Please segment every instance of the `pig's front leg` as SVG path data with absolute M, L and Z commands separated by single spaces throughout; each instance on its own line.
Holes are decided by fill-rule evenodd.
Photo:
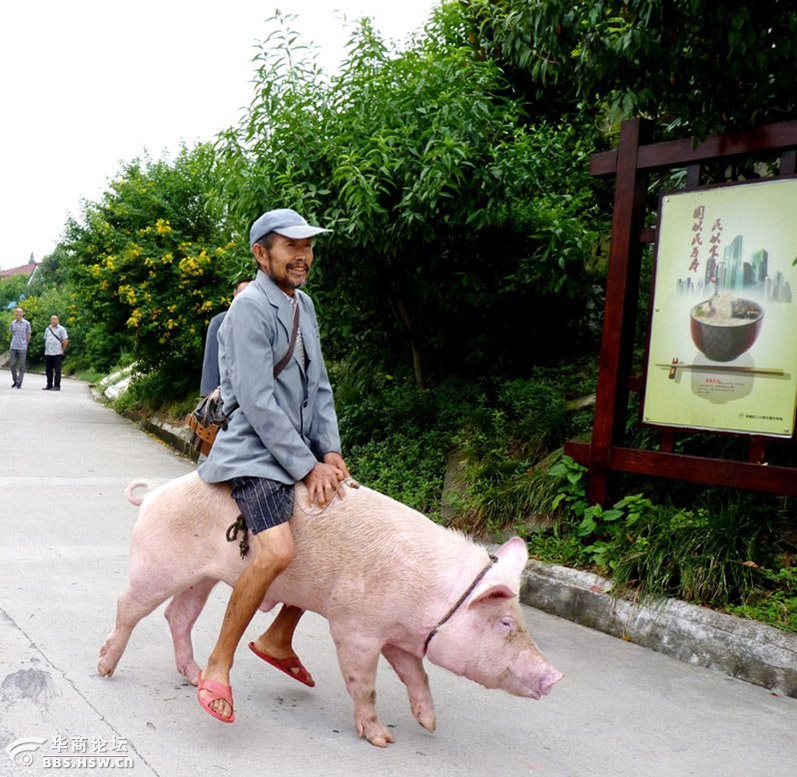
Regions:
M 436 719 L 433 701 L 429 687 L 428 678 L 420 658 L 396 646 L 387 645 L 382 648 L 382 653 L 393 668 L 407 689 L 413 715 L 426 730 L 433 732 L 436 727 Z
M 358 624 L 347 623 L 331 629 L 336 646 L 340 666 L 347 690 L 354 701 L 354 716 L 356 728 L 359 735 L 375 746 L 385 747 L 395 739 L 378 718 L 375 705 L 376 698 L 375 681 L 381 646 L 381 641 L 356 634 Z

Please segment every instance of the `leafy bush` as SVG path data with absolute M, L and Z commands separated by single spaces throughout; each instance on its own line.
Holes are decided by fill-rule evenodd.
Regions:
M 796 546 L 785 538 L 784 526 L 794 517 L 789 503 L 728 489 L 701 489 L 688 506 L 678 503 L 672 489 L 665 498 L 649 483 L 648 494 L 627 495 L 608 509 L 586 504 L 585 468 L 565 457 L 548 472 L 559 485 L 548 507 L 559 516 L 552 526 L 529 535 L 531 551 L 545 559 L 561 563 L 564 555 L 611 577 L 617 592 L 632 590 L 642 595 L 673 596 L 692 602 L 730 608 L 740 614 L 756 613 L 760 618 L 789 629 L 797 617 L 795 587 L 797 572 L 790 564 Z M 773 545 L 773 538 L 782 538 L 780 550 Z M 579 553 L 574 550 L 576 540 L 580 546 Z
M 445 459 L 440 441 L 440 433 L 433 429 L 422 432 L 398 432 L 385 439 L 376 439 L 352 447 L 347 453 L 347 462 L 354 477 L 362 483 L 385 493 L 434 519 L 439 519 Z
M 486 392 L 468 414 L 455 440 L 466 456 L 468 489 L 457 523 L 475 533 L 497 531 L 537 520 L 550 500 L 551 482 L 547 475 L 548 470 L 557 459 L 563 442 L 580 431 L 584 423 L 583 414 L 570 408 L 568 400 L 592 390 L 594 373 L 584 374 L 572 367 L 568 370 L 561 367 L 537 368 L 531 378 L 490 382 Z
M 120 413 L 135 413 L 148 416 L 154 413 L 178 423 L 182 422 L 189 411 L 195 407 L 198 397 L 198 392 L 195 385 L 191 386 L 180 385 L 180 390 L 176 390 L 168 375 L 159 370 L 144 374 L 138 373 L 130 383 L 126 391 L 115 400 L 114 407 Z
M 468 400 L 460 384 L 452 381 L 434 390 L 419 390 L 407 376 L 403 379 L 374 375 L 372 381 L 366 382 L 361 378 L 336 384 L 336 399 L 344 450 L 349 467 L 355 478 L 423 512 L 433 518 L 439 518 L 447 451 L 451 448 L 454 435 L 468 406 Z
M 439 519 L 442 498 L 457 508 L 456 526 L 481 534 L 521 524 L 547 500 L 552 480 L 544 475 L 565 438 L 584 421 L 579 412 L 567 408 L 568 393 L 590 391 L 594 374 L 575 370 L 567 377 L 563 368 L 538 369 L 534 379 L 468 381 L 452 378 L 431 389 L 418 389 L 408 374 L 401 378 L 374 371 L 369 378 L 338 363 L 331 370 L 343 443 L 354 476 Z M 447 463 L 454 452 L 465 461 L 465 491 L 442 494 Z

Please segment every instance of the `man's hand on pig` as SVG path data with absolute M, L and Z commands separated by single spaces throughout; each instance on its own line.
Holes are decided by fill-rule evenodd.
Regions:
M 327 505 L 336 493 L 342 500 L 345 496 L 341 483 L 350 476 L 346 465 L 339 453 L 327 453 L 324 457 L 324 462 L 318 462 L 303 480 L 308 490 L 308 499 L 310 504 L 321 506 Z

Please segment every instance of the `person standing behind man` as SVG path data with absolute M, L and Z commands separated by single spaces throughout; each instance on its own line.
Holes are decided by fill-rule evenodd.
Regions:
M 199 677 L 197 699 L 205 711 L 223 722 L 234 722 L 230 673 L 239 641 L 259 607 L 271 582 L 289 565 L 293 557 L 293 541 L 289 521 L 293 511 L 295 483 L 304 481 L 311 504 L 325 505 L 338 493 L 349 472 L 340 452 L 340 438 L 331 388 L 322 356 L 318 326 L 312 300 L 298 289 L 305 284 L 313 261 L 314 236 L 331 231 L 311 225 L 292 209 L 267 211 L 255 221 L 250 230 L 250 246 L 258 266 L 257 278 L 234 300 L 221 325 L 218 336 L 222 399 L 225 412 L 231 413 L 226 428 L 220 431 L 206 461 L 198 467 L 198 475 L 208 483 L 226 482 L 249 530 L 251 559 L 233 588 L 217 641 Z M 291 638 L 303 610 L 285 606 L 266 633 L 248 645 L 256 655 L 307 684 L 314 684 L 291 649 Z M 293 340 L 292 357 L 275 378 L 275 368 L 289 351 Z
M 15 310 L 15 318 L 10 325 L 11 338 L 9 363 L 11 368 L 13 382 L 12 387 L 20 389 L 24 379 L 28 347 L 32 334 L 31 324 L 24 317 L 24 310 L 18 306 Z
M 206 335 L 203 358 L 202 371 L 200 381 L 200 396 L 205 397 L 212 393 L 220 384 L 220 374 L 218 360 L 218 330 L 227 313 L 226 309 L 211 318 Z M 233 289 L 233 298 L 251 283 L 249 279 L 244 279 L 237 282 Z M 200 453 L 198 457 L 198 463 L 204 462 L 207 458 L 206 454 Z
M 62 363 L 64 355 L 68 346 L 68 337 L 67 330 L 61 325 L 57 315 L 51 315 L 50 323 L 44 332 L 45 369 L 47 384 L 42 390 L 51 390 L 60 391 Z
M 209 323 L 205 341 L 202 370 L 200 384 L 200 396 L 206 397 L 220 385 L 220 374 L 218 360 L 219 349 L 217 336 L 219 328 L 226 315 L 226 309 L 212 317 Z M 250 284 L 250 279 L 241 279 L 233 286 L 233 299 Z

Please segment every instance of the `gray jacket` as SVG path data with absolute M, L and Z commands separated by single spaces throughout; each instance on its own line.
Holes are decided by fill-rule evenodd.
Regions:
M 318 326 L 312 301 L 304 292 L 296 291 L 300 309 L 300 327 L 307 361 L 305 369 L 295 354 L 276 380 L 273 376 L 274 366 L 288 350 L 293 321 L 292 303 L 266 274 L 259 270 L 256 279 L 234 299 L 218 333 L 222 396 L 225 412 L 234 407 L 226 430 L 220 430 L 207 461 L 198 467 L 199 476 L 208 483 L 222 482 L 238 476 L 258 476 L 290 484 L 303 479 L 326 453 L 341 451 L 338 427 L 331 388 L 322 355 Z

